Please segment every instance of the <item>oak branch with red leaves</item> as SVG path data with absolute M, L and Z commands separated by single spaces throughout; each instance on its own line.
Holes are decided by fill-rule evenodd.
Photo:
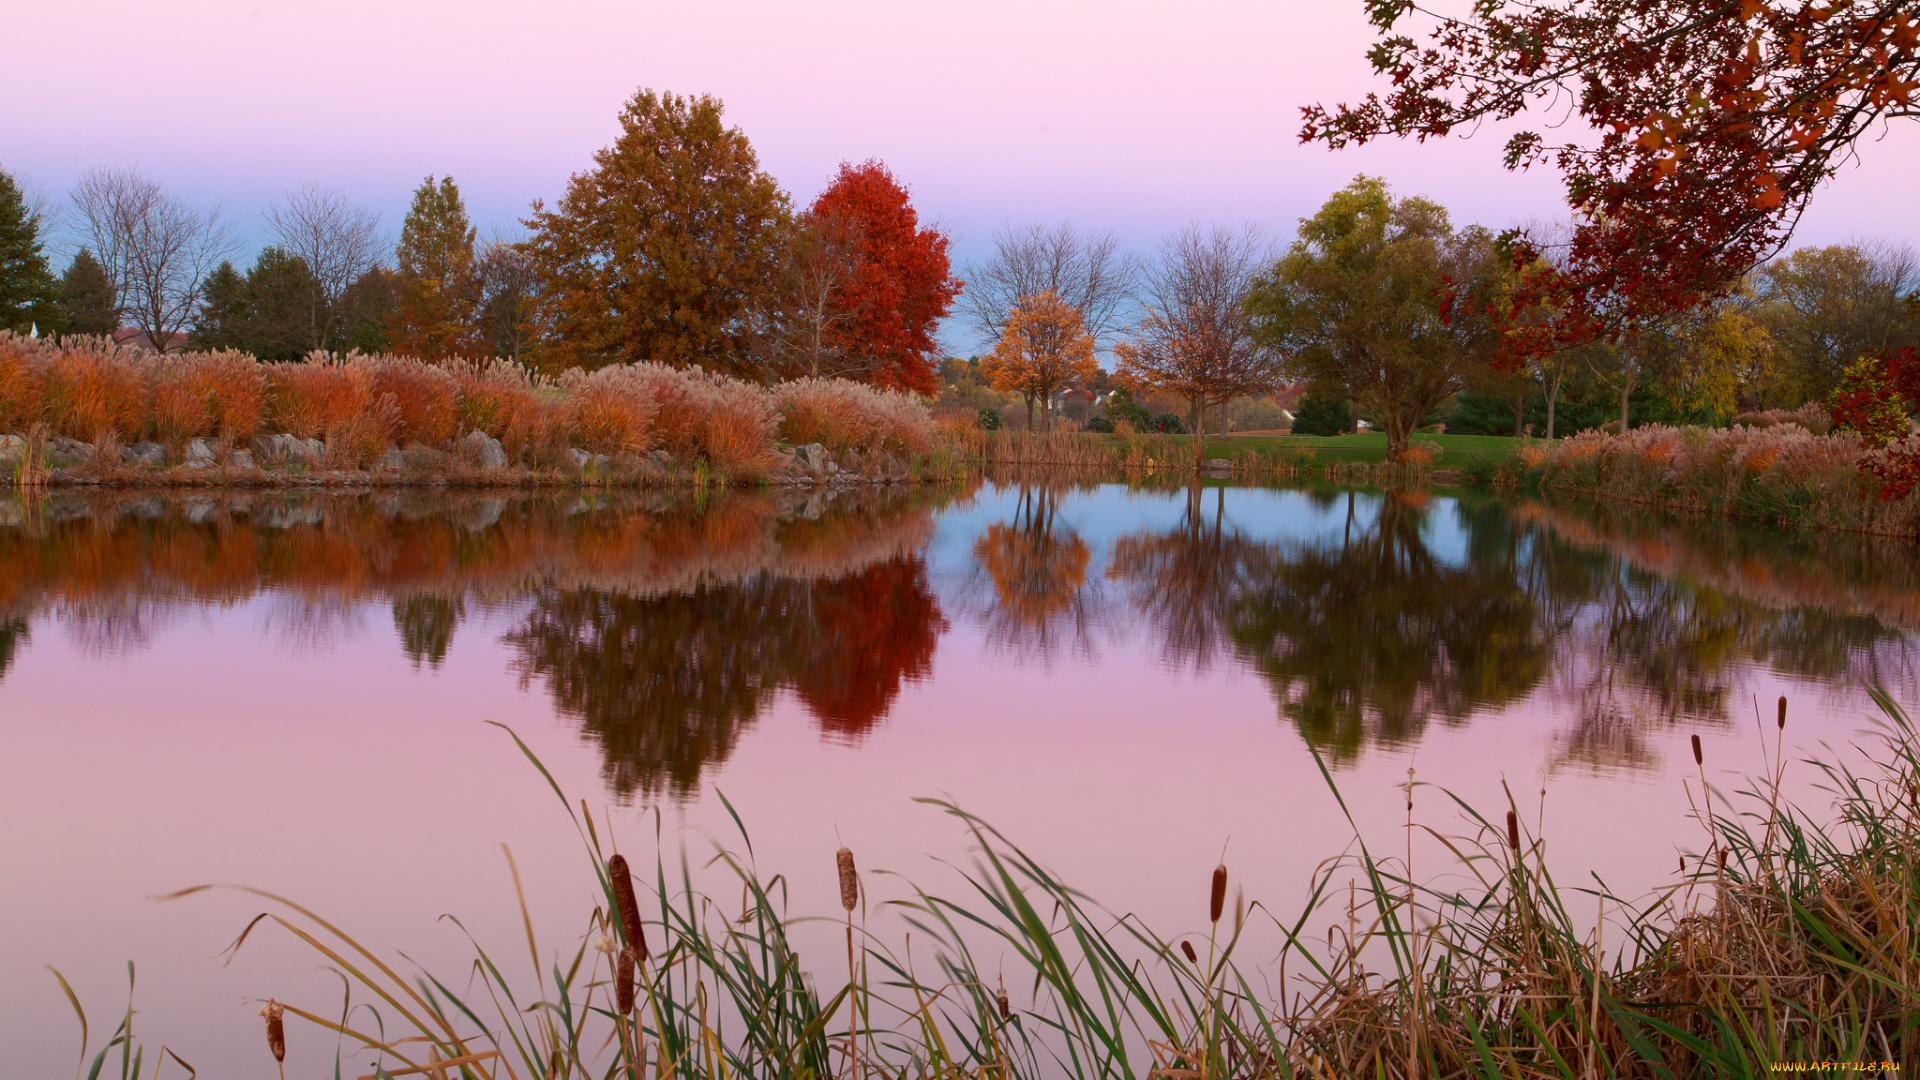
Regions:
M 1537 111 L 1585 119 L 1589 137 L 1552 143 L 1537 130 L 1521 130 L 1505 144 L 1508 168 L 1552 165 L 1563 175 L 1569 202 L 1580 218 L 1565 265 L 1564 296 L 1570 313 L 1604 302 L 1629 319 L 1664 316 L 1724 291 L 1785 243 L 1815 188 L 1853 154 L 1854 144 L 1877 124 L 1920 111 L 1920 5 L 1899 0 L 1481 0 L 1468 18 L 1441 15 L 1406 0 L 1367 0 L 1378 40 L 1367 56 L 1392 87 L 1351 104 L 1306 106 L 1301 138 L 1338 148 L 1392 135 L 1424 140 Z

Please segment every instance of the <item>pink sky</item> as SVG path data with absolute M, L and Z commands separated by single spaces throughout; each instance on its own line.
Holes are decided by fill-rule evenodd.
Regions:
M 220 201 L 251 242 L 259 242 L 261 208 L 306 181 L 336 186 L 380 212 L 395 232 L 410 191 L 426 173 L 455 175 L 482 230 L 510 229 L 533 197 L 553 198 L 615 133 L 618 107 L 638 86 L 717 95 L 755 144 L 766 167 L 801 200 L 812 197 L 840 161 L 880 157 L 911 185 L 922 213 L 953 230 L 963 259 L 978 253 L 999 224 L 1066 219 L 1115 231 L 1139 249 L 1186 222 L 1261 222 L 1283 237 L 1332 190 L 1362 170 L 1446 203 L 1458 218 L 1499 227 L 1555 212 L 1559 188 L 1551 175 L 1510 175 L 1498 167 L 1499 136 L 1332 153 L 1296 143 L 1300 104 L 1351 97 L 1374 83 L 1362 57 L 1370 38 L 1360 0 L 1193 0 L 1171 3 L 976 0 L 965 4 L 737 0 L 675 5 L 597 0 L 511 5 L 483 0 L 351 0 L 299 5 L 258 0 L 73 0 L 22 5 L 10 16 L 16 47 L 0 72 L 0 165 L 46 193 L 59 193 L 92 165 L 135 165 L 197 200 Z M 1920 125 L 1906 124 L 1872 145 L 1814 202 L 1799 239 L 1826 243 L 1864 234 L 1916 239 L 1905 177 L 1920 160 Z

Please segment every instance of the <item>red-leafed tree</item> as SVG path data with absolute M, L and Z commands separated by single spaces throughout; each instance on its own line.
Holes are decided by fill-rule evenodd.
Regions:
M 1906 0 L 1480 0 L 1462 17 L 1435 13 L 1411 0 L 1367 0 L 1379 38 L 1368 59 L 1392 87 L 1352 105 L 1306 107 L 1302 139 L 1338 147 L 1388 135 L 1431 138 L 1544 109 L 1572 137 L 1553 144 L 1537 130 L 1521 130 L 1508 140 L 1504 160 L 1509 169 L 1547 163 L 1560 171 L 1578 221 L 1552 304 L 1572 322 L 1567 335 L 1621 330 L 1686 309 L 1734 286 L 1753 266 L 1783 245 L 1815 188 L 1849 157 L 1857 140 L 1885 119 L 1920 113 L 1920 9 Z M 1570 108 L 1590 130 L 1558 122 Z
M 921 225 L 906 190 L 881 161 L 871 160 L 858 166 L 843 163 L 834 181 L 818 197 L 808 212 L 815 220 L 838 222 L 837 234 L 850 237 L 849 266 L 835 304 L 848 316 L 831 324 L 825 332 L 840 354 L 864 357 L 870 365 L 861 377 L 881 387 L 931 394 L 938 391 L 935 328 L 951 309 L 962 285 L 951 273 L 948 236 L 935 227 Z

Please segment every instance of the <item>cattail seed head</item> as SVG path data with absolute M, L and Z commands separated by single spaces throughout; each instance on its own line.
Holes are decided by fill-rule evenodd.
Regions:
M 1718 869 L 1721 874 L 1724 874 L 1728 859 L 1728 853 L 1724 848 L 1718 851 Z
M 1517 815 L 1515 811 L 1510 809 L 1506 814 L 1507 838 L 1509 848 L 1517 853 L 1520 848 L 1520 836 Z
M 1007 992 L 1003 987 L 997 991 L 996 998 L 1000 1017 L 1003 1022 L 1009 1021 L 1011 1017 L 1010 1003 Z
M 1703 757 L 1701 740 L 1698 734 L 1691 735 L 1691 743 L 1692 753 L 1697 765 L 1703 765 Z
M 1227 869 L 1222 863 L 1213 871 L 1210 899 L 1210 921 L 1217 924 L 1223 914 L 1228 875 Z
M 259 1014 L 266 1019 L 266 1032 L 269 1049 L 277 1063 L 283 1063 L 286 1049 L 283 1019 L 284 1008 L 275 1000 L 270 998 L 268 1003 L 259 1010 Z
M 850 916 L 858 905 L 859 895 L 859 885 L 853 854 L 849 848 L 842 847 L 836 853 L 842 906 Z
M 1191 963 L 1198 964 L 1196 951 L 1190 942 L 1183 940 L 1180 943 L 1180 947 L 1183 953 Z
M 637 960 L 636 951 L 629 947 L 622 950 L 615 962 L 616 970 L 615 996 L 618 1013 L 623 1016 L 630 1015 L 635 1004 L 635 967 Z
M 1783 695 L 1778 698 L 1777 727 L 1780 729 L 1784 729 L 1786 719 L 1787 707 L 1787 698 Z
M 633 950 L 638 960 L 644 962 L 648 953 L 638 908 L 636 896 L 627 862 L 622 855 L 616 854 L 608 862 L 607 870 L 611 881 L 618 914 L 628 947 Z

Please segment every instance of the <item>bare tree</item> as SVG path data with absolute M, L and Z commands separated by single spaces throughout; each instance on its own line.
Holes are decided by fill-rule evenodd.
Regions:
M 1255 278 L 1273 262 L 1273 247 L 1257 227 L 1202 229 L 1194 224 L 1164 242 L 1159 262 L 1143 272 L 1141 314 L 1128 340 L 1115 348 L 1116 376 L 1123 382 L 1177 394 L 1188 399 L 1193 430 L 1196 466 L 1205 458 L 1203 412 L 1209 404 L 1223 404 L 1234 397 L 1269 392 L 1282 380 L 1281 355 L 1258 340 L 1246 303 Z
M 1105 347 L 1124 327 L 1142 266 L 1136 256 L 1120 253 L 1113 233 L 1083 234 L 1068 222 L 1050 228 L 1034 224 L 1022 229 L 1003 227 L 994 238 L 994 255 L 985 263 L 967 266 L 961 273 L 967 285 L 959 301 L 966 318 L 982 336 L 997 339 L 1004 330 L 1008 315 L 1025 299 L 1050 291 L 1080 311 L 1082 321 L 1098 346 Z
M 204 280 L 236 246 L 216 207 L 202 211 L 167 193 L 160 184 L 130 169 L 97 169 L 83 176 L 70 194 L 78 217 L 77 227 L 99 259 L 112 286 L 119 318 L 137 329 L 151 347 L 164 353 L 193 318 Z
M 477 296 L 478 337 L 493 355 L 519 360 L 534 335 L 534 303 L 541 283 L 531 258 L 523 246 L 496 236 L 483 243 L 475 260 L 473 275 Z
M 768 307 L 756 318 L 766 365 L 779 377 L 858 377 L 872 372 L 876 358 L 855 353 L 837 344 L 836 330 L 863 315 L 863 307 L 846 303 L 846 289 L 860 271 L 863 233 L 859 223 L 844 216 L 807 213 L 798 216 L 783 241 L 781 262 Z
M 334 310 L 348 287 L 381 259 L 378 213 L 352 205 L 341 191 L 310 184 L 287 194 L 284 205 L 271 207 L 265 213 L 279 248 L 305 262 L 314 283 L 308 305 L 308 328 L 312 349 L 328 348 L 335 324 Z

